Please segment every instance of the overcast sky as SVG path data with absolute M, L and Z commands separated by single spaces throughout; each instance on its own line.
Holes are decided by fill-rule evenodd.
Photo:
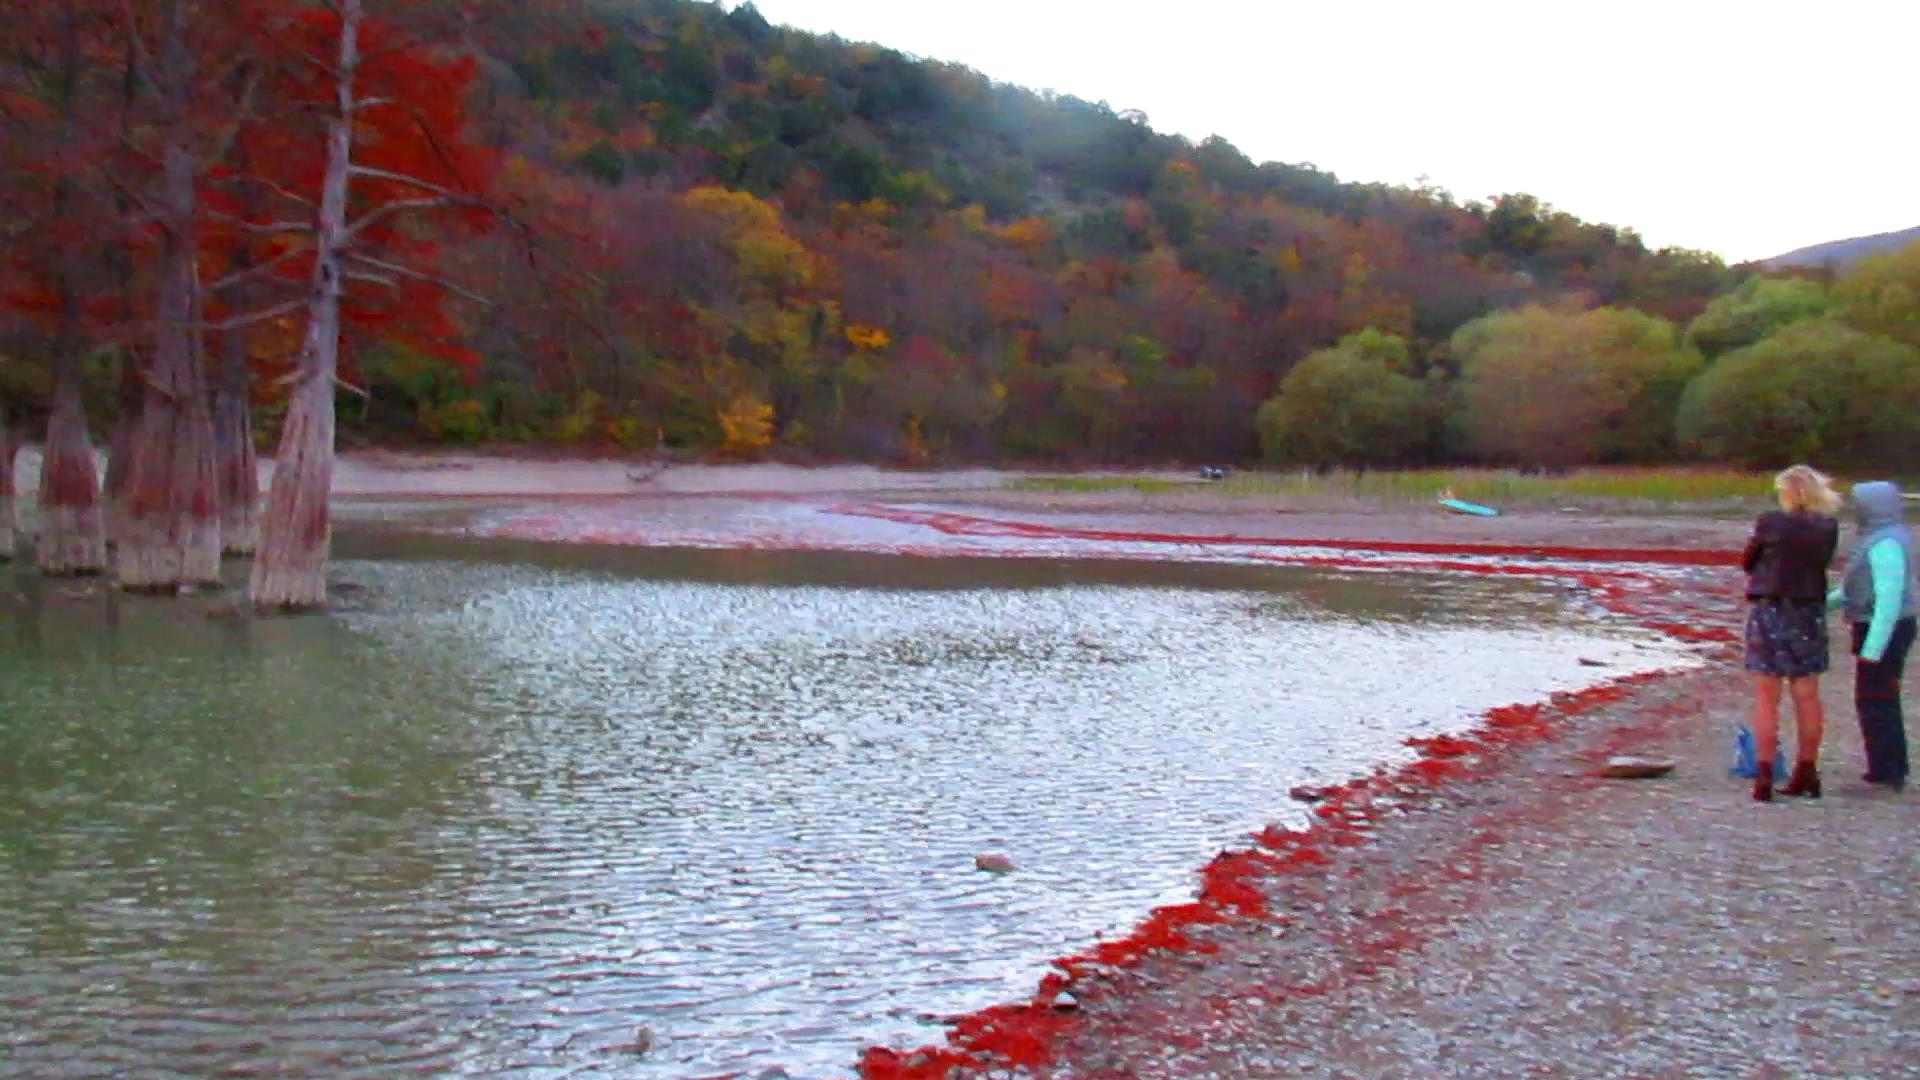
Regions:
M 756 0 L 769 20 L 965 64 L 993 78 L 1145 111 L 1156 129 L 1200 139 L 1217 132 L 1257 161 L 1311 162 L 1350 180 L 1408 182 L 1425 175 L 1463 200 L 1523 190 L 1589 220 L 1632 226 L 1651 244 L 1705 248 L 1735 261 L 1774 255 L 1803 245 L 1920 225 L 1920 1 L 1728 2 L 1721 0 L 1434 0 L 1411 2 L 1252 0 Z

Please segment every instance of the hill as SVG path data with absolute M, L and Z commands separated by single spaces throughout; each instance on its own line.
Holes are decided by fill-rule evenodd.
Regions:
M 1864 257 L 1897 250 L 1920 240 L 1920 225 L 1909 229 L 1841 240 L 1810 246 L 1764 260 L 1764 265 L 1777 268 L 1830 266 L 1839 269 L 1844 269 Z
M 350 386 L 339 420 L 354 438 L 630 446 L 869 459 L 1235 459 L 1257 454 L 1256 411 L 1305 356 L 1363 330 L 1377 331 L 1400 394 L 1446 414 L 1456 329 L 1510 306 L 1623 307 L 1686 321 L 1734 278 L 1715 256 L 1647 247 L 1631 229 L 1582 221 L 1525 192 L 1466 199 L 1439 189 L 1351 183 L 1312 165 L 1252 161 L 1225 139 L 1170 136 L 1127 108 L 998 83 L 964 67 L 770 24 L 754 7 L 676 0 L 366 0 L 369 34 L 432 46 L 370 50 L 395 85 L 367 113 L 387 127 L 355 134 L 366 155 L 445 179 L 505 213 L 409 217 L 365 201 L 466 205 L 397 195 L 384 167 L 357 174 L 368 241 L 405 252 L 403 265 L 375 255 L 349 277 L 342 365 Z M 0 203 L 12 257 L 1 264 L 0 335 L 26 362 L 0 367 L 3 404 L 44 416 L 54 352 L 85 344 L 90 411 L 123 422 L 142 393 L 122 323 L 142 318 L 193 264 L 214 281 L 224 258 L 261 266 L 224 275 L 251 295 L 267 267 L 275 290 L 305 288 L 306 224 L 234 206 L 272 198 L 306 215 L 325 144 L 305 82 L 327 66 L 260 29 L 277 19 L 319 34 L 338 5 L 197 5 L 195 48 L 230 51 L 277 80 L 245 114 L 246 139 L 215 140 L 183 157 L 158 143 L 185 136 L 135 70 L 154 47 L 110 0 L 82 5 L 16 5 L 49 16 L 24 53 L 0 56 Z M 152 162 L 212 160 L 197 184 L 206 259 L 178 261 L 126 208 L 157 197 Z M 253 360 L 267 439 L 280 414 L 297 325 L 222 319 L 222 355 Z M 233 113 L 232 91 L 209 60 L 192 101 L 209 118 Z M 125 138 L 137 141 L 132 182 L 115 175 Z M 181 357 L 184 321 L 156 319 Z M 1439 429 L 1408 455 L 1444 456 Z M 53 69 L 71 72 L 71 93 L 48 82 Z M 246 300 L 272 313 L 279 291 Z M 67 145 L 72 131 L 87 133 L 86 155 Z
M 1410 338 L 1425 365 L 1458 326 L 1488 311 L 1525 302 L 1632 305 L 1669 318 L 1690 318 L 1728 278 L 1717 258 L 1691 251 L 1650 251 L 1631 230 L 1582 222 L 1525 193 L 1463 201 L 1444 191 L 1349 183 L 1312 166 L 1252 161 L 1219 137 L 1198 144 L 1156 131 L 1139 112 L 993 82 L 970 69 L 771 25 L 754 9 L 672 0 L 612 0 L 577 9 L 550 3 L 538 31 L 489 42 L 487 122 L 527 203 L 550 212 L 556 234 L 572 234 L 563 263 L 591 271 L 591 283 L 567 290 L 500 259 L 485 265 L 510 303 L 469 342 L 483 357 L 479 408 L 456 404 L 413 363 L 371 365 L 366 377 L 387 384 L 367 422 L 416 424 L 430 438 L 655 439 L 692 448 L 768 446 L 862 458 L 1243 456 L 1255 452 L 1253 413 L 1290 367 L 1312 350 L 1369 326 Z

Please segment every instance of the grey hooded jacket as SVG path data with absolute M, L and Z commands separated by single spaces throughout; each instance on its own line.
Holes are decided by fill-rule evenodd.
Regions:
M 1844 607 L 1848 619 L 1858 622 L 1869 622 L 1875 609 L 1875 590 L 1869 552 L 1880 541 L 1891 540 L 1899 544 L 1905 557 L 1906 577 L 1899 615 L 1903 619 L 1920 614 L 1920 586 L 1917 582 L 1913 538 L 1903 520 L 1904 503 L 1899 489 L 1890 482 L 1869 482 L 1853 486 L 1851 496 L 1859 524 L 1859 536 L 1848 558 L 1843 581 Z

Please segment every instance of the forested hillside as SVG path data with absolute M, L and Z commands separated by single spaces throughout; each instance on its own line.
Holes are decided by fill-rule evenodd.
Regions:
M 1648 249 L 1630 229 L 1582 222 L 1525 193 L 1475 199 L 1436 190 L 1347 183 L 1312 166 L 1253 162 L 1220 138 L 1193 145 L 1118 107 L 1000 85 L 962 68 L 771 25 L 753 9 L 679 0 L 455 2 L 463 29 L 430 44 L 443 76 L 425 103 L 460 116 L 420 157 L 455 146 L 465 215 L 395 219 L 394 235 L 434 281 L 366 266 L 348 284 L 339 417 L 354 439 L 648 448 L 905 461 L 1275 459 L 1308 462 L 1642 460 L 1737 451 L 1712 403 L 1739 380 L 1723 372 L 1682 402 L 1722 342 L 1744 345 L 1749 306 L 1778 322 L 1776 284 L 1837 334 L 1866 329 L 1839 321 L 1823 281 L 1759 282 L 1700 251 Z M 49 349 L 80 339 L 89 413 L 104 422 L 139 392 L 124 388 L 148 347 L 110 312 L 137 277 L 108 234 L 83 235 L 66 279 L 89 318 L 49 333 L 49 293 L 13 305 L 0 396 L 32 426 L 47 410 Z M 296 312 L 213 337 L 251 359 L 253 399 L 273 429 L 303 325 Z M 83 127 L 113 128 L 127 55 L 107 28 L 81 58 L 96 85 L 73 96 Z M 43 185 L 2 230 L 53 211 L 45 146 L 2 162 L 14 187 Z M 49 102 L 58 50 L 12 67 L 11 100 Z M 268 201 L 254 211 L 218 204 L 201 222 L 216 245 L 264 227 Z M 108 206 L 127 195 L 97 173 L 69 185 L 67 203 Z M 427 0 L 364 0 L 370 18 L 435 6 Z M 283 258 L 299 244 L 282 236 L 243 255 L 252 264 Z M 204 285 L 234 258 L 202 259 Z M 21 129 L 51 139 L 45 118 Z

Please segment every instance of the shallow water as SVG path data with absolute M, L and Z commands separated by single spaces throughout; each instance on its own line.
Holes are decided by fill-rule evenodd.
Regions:
M 1479 710 L 1591 681 L 1595 659 L 1611 674 L 1673 664 L 1682 654 L 1625 627 L 1573 618 L 1560 595 L 1458 575 L 1333 575 L 1279 567 L 609 549 L 393 539 L 350 541 L 339 573 L 362 586 L 331 616 L 237 624 L 200 619 L 195 601 L 135 601 L 0 570 L 0 1073 L 32 1076 L 845 1075 L 862 1046 L 937 1040 L 939 1017 L 1026 995 L 1049 958 L 1131 925 L 1156 904 L 1190 897 L 1195 868 L 1251 830 L 1295 812 L 1285 792 L 1407 756 L 1402 738 L 1465 726 Z M 1005 851 L 1021 869 L 1003 878 L 974 872 L 975 853 Z

